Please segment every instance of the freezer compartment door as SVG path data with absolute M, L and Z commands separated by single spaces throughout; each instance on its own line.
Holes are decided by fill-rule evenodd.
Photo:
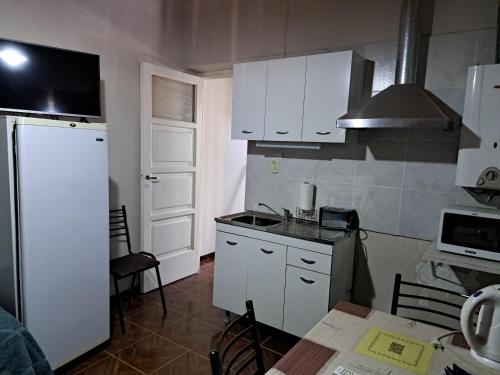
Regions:
M 17 127 L 17 148 L 20 234 L 20 259 L 22 290 L 22 310 L 23 322 L 41 346 L 53 368 L 58 367 L 109 338 L 109 253 L 107 132 L 98 130 L 22 125 Z

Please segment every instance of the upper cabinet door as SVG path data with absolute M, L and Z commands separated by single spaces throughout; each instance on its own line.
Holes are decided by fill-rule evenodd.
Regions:
M 266 84 L 268 65 L 268 61 L 262 61 L 258 62 L 237 64 L 234 67 L 234 77 L 233 86 L 232 139 L 263 140 L 264 136 L 265 103 L 266 93 Z
M 268 69 L 265 124 L 265 140 L 280 141 L 301 141 L 303 108 L 304 100 L 304 91 L 306 67 L 306 56 L 300 57 L 272 60 L 268 62 Z
M 303 124 L 302 141 L 307 142 L 336 142 L 341 143 L 345 142 L 345 138 L 346 130 L 336 128 L 336 120 L 348 112 L 351 77 L 351 70 L 353 59 L 353 51 L 340 52 L 307 56 L 307 66 Z

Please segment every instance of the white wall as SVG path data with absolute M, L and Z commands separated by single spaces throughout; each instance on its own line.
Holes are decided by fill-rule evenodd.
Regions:
M 140 208 L 139 189 L 139 65 L 140 61 L 156 62 L 162 64 L 175 64 L 177 60 L 175 39 L 167 39 L 162 35 L 167 31 L 174 36 L 175 18 L 162 0 L 84 0 L 1 0 L 0 5 L 0 37 L 7 38 L 99 54 L 101 58 L 101 78 L 104 84 L 104 107 L 105 119 L 109 126 L 109 154 L 111 206 L 122 204 L 127 206 L 133 246 L 137 249 L 140 241 L 139 212 Z
M 203 160 L 202 205 L 201 245 L 200 254 L 204 255 L 215 251 L 215 222 L 213 218 L 233 213 L 244 211 L 247 151 L 247 141 L 237 140 L 231 140 L 232 90 L 232 78 L 206 79 L 204 89 L 203 124 L 203 149 L 202 156 Z

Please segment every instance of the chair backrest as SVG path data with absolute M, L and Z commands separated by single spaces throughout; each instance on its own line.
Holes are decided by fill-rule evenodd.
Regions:
M 416 321 L 439 327 L 444 329 L 453 330 L 458 329 L 440 323 L 449 319 L 453 321 L 460 321 L 460 314 L 462 306 L 465 301 L 469 296 L 465 294 L 437 287 L 430 286 L 422 284 L 402 281 L 401 274 L 396 274 L 395 279 L 392 302 L 391 311 L 391 315 L 398 315 L 398 309 L 419 311 L 419 318 L 405 316 L 401 316 Z M 411 287 L 414 291 L 416 287 L 421 291 L 423 290 L 432 291 L 432 297 L 418 294 L 405 293 L 400 290 L 403 285 Z M 429 301 L 431 306 L 436 306 L 436 308 L 418 305 L 419 300 Z M 452 302 L 446 299 L 447 295 L 454 296 L 453 299 L 461 302 L 460 303 Z M 404 298 L 407 302 L 416 302 L 413 304 L 401 303 L 400 298 Z M 420 319 L 422 315 L 429 316 L 428 319 Z M 429 319 L 435 319 L 437 318 L 439 322 L 434 321 Z
M 252 301 L 248 300 L 246 303 L 246 313 L 233 321 L 228 325 L 222 333 L 217 346 L 209 355 L 213 375 L 226 375 L 231 374 L 238 375 L 250 365 L 254 362 L 257 369 L 253 375 L 263 375 L 265 371 L 260 343 L 259 335 Z M 233 337 L 227 345 L 222 345 L 228 335 L 238 324 L 244 324 L 246 328 Z M 245 345 L 230 358 L 227 357 L 230 350 L 236 343 L 242 341 Z M 251 341 L 249 342 L 243 337 L 249 333 L 251 334 Z
M 110 238 L 126 238 L 127 247 L 129 254 L 132 254 L 131 247 L 129 230 L 127 220 L 127 216 L 126 209 L 123 204 L 120 209 L 113 209 L 109 211 L 110 236 Z

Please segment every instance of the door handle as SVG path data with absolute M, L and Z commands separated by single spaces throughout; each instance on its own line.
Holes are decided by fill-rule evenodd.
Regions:
M 311 260 L 309 260 L 304 258 L 300 258 L 304 263 L 309 264 L 315 264 L 316 262 L 317 261 Z
M 284 135 L 289 133 L 289 131 L 276 131 L 276 133 L 280 135 Z
M 321 135 L 328 135 L 332 133 L 328 131 L 321 132 L 323 131 L 317 131 L 316 134 Z
M 151 183 L 155 183 L 158 182 L 158 178 L 155 176 L 146 175 L 145 178 L 147 180 L 153 182 Z
M 247 130 L 246 130 L 242 130 L 241 132 L 245 134 L 250 134 L 254 132 Z
M 237 242 L 227 241 L 226 242 L 227 244 L 232 246 L 237 245 Z
M 270 254 L 274 253 L 274 251 L 268 250 L 261 248 L 260 250 L 264 253 L 266 254 Z
M 310 284 L 312 284 L 316 281 L 308 279 L 307 279 L 303 277 L 300 277 L 301 280 L 305 283 Z

